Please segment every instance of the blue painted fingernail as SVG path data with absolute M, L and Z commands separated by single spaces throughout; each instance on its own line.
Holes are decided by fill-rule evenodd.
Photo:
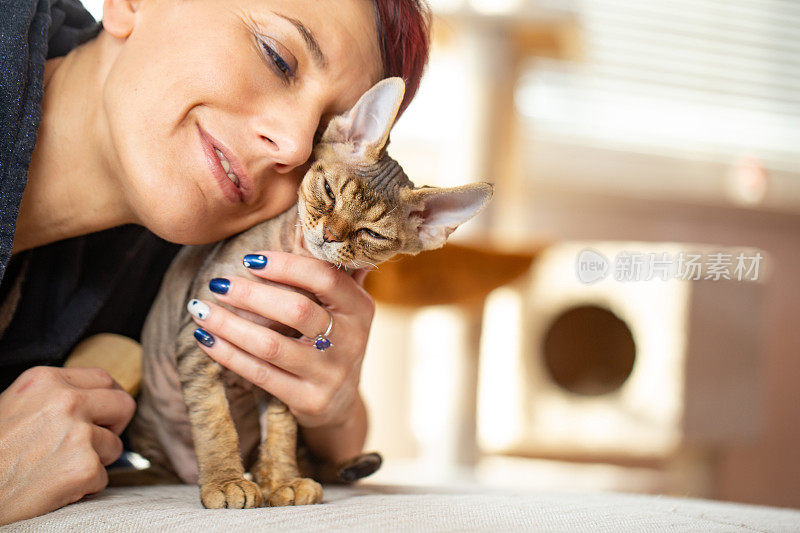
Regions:
M 194 337 L 202 344 L 207 347 L 211 347 L 214 345 L 215 341 L 214 337 L 210 334 L 201 328 L 199 328 L 194 331 Z
M 244 257 L 243 262 L 244 266 L 251 269 L 257 270 L 261 270 L 265 268 L 267 264 L 267 258 L 263 255 L 248 254 Z
M 230 281 L 225 278 L 215 278 L 210 281 L 209 285 L 209 289 L 213 292 L 219 294 L 226 294 L 230 287 Z

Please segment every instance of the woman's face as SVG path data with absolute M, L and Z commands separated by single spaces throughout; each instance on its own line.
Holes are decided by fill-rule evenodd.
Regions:
M 135 5 L 130 34 L 120 43 L 103 92 L 103 110 L 108 128 L 107 160 L 139 222 L 170 242 L 205 243 L 227 237 L 284 211 L 296 201 L 297 186 L 304 173 L 316 134 L 321 132 L 329 118 L 350 108 L 379 78 L 382 70 L 372 0 L 143 0 Z M 115 6 L 116 2 L 106 2 L 106 15 Z

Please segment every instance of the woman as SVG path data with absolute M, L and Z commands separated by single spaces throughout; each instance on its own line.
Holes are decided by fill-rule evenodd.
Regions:
M 105 0 L 102 32 L 61 58 L 91 29 L 92 21 L 74 0 L 10 0 L 10 17 L 2 23 L 2 120 L 0 263 L 0 362 L 5 390 L 0 397 L 0 524 L 42 514 L 102 489 L 107 481 L 104 468 L 122 452 L 119 436 L 133 414 L 135 403 L 103 371 L 55 368 L 78 341 L 96 332 L 117 332 L 136 338 L 162 276 L 179 245 L 213 242 L 281 213 L 295 201 L 297 184 L 305 172 L 315 136 L 331 117 L 347 109 L 382 76 L 403 76 L 410 82 L 404 107 L 415 92 L 428 54 L 427 18 L 418 0 Z M 358 391 L 359 374 L 374 304 L 357 282 L 313 259 L 255 250 L 269 258 L 260 276 L 313 291 L 326 304 L 294 315 L 260 283 L 235 278 L 224 302 L 257 309 L 300 330 L 326 330 L 329 315 L 334 318 L 334 347 L 322 353 L 285 338 L 274 365 L 241 350 L 258 331 L 250 322 L 232 332 L 209 330 L 220 342 L 205 350 L 211 357 L 283 400 L 297 416 L 307 442 L 317 456 L 336 461 L 359 454 L 366 435 L 366 413 Z M 233 187 L 214 178 L 212 146 L 229 154 L 235 173 Z

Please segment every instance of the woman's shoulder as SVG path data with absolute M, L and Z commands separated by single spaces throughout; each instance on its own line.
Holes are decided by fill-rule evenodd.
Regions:
M 3 15 L 0 19 L 1 37 L 0 46 L 12 54 L 2 56 L 3 62 L 14 60 L 24 62 L 29 59 L 42 59 L 64 55 L 77 45 L 96 34 L 99 29 L 99 24 L 79 0 L 3 0 Z
M 2 198 L 0 205 L 0 280 L 10 258 L 17 215 L 27 179 L 28 169 L 36 141 L 41 114 L 40 106 L 43 94 L 44 63 L 47 58 L 65 54 L 97 30 L 98 24 L 78 0 L 2 0 L 3 14 L 0 18 L 0 114 L 0 191 Z

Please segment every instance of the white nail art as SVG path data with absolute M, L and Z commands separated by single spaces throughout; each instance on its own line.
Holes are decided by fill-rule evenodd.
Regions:
M 206 319 L 210 313 L 210 309 L 208 305 L 196 299 L 192 299 L 187 303 L 187 308 L 188 312 L 197 318 L 201 319 Z

